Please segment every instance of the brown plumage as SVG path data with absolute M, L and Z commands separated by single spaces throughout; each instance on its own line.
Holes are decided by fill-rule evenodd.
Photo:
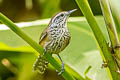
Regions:
M 51 54 L 57 54 L 62 63 L 62 68 L 61 72 L 59 72 L 60 75 L 63 71 L 64 73 L 64 64 L 60 56 L 59 55 L 60 52 L 64 50 L 69 43 L 70 41 L 70 34 L 67 27 L 67 20 L 69 16 L 72 12 L 76 11 L 76 9 L 68 11 L 65 11 L 58 13 L 54 16 L 53 17 L 50 22 L 48 26 L 48 27 L 45 28 L 40 37 L 40 39 L 39 43 L 44 49 L 45 53 L 48 52 Z M 48 63 L 47 60 L 42 56 L 44 55 L 40 55 L 35 63 L 33 67 L 35 71 L 38 71 L 40 73 L 44 73 L 44 72 L 46 68 Z

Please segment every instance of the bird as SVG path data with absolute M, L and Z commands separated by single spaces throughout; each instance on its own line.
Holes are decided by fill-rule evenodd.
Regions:
M 57 54 L 58 57 L 61 62 L 62 66 L 61 66 L 62 68 L 60 72 L 57 74 L 60 75 L 64 72 L 64 63 L 62 59 L 59 54 L 62 51 L 67 47 L 70 42 L 71 36 L 67 26 L 67 21 L 71 13 L 75 12 L 78 9 L 73 9 L 68 11 L 63 11 L 58 13 L 53 16 L 48 25 L 43 31 L 41 34 L 40 38 L 39 43 L 44 49 L 44 53 L 43 55 L 39 55 L 35 62 L 33 66 L 33 70 L 41 74 L 43 74 L 45 71 L 47 67 L 48 63 L 47 59 L 44 56 L 45 53 L 50 53 L 51 55 L 53 54 Z

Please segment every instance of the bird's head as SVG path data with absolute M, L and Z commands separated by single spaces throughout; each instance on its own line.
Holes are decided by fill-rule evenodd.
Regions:
M 67 20 L 71 13 L 75 12 L 77 9 L 72 9 L 74 10 L 60 12 L 55 15 L 51 20 L 51 24 L 55 25 L 59 25 L 57 26 L 65 24 L 67 21 Z

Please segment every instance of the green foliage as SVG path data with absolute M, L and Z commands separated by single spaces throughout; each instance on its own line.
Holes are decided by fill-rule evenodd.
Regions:
M 75 0 L 0 0 L 0 11 L 10 18 L 12 21 L 17 22 L 15 21 L 19 22 L 28 21 L 39 19 L 42 18 L 46 18 L 51 17 L 57 12 L 67 10 L 75 9 L 77 8 L 78 10 L 78 6 L 76 4 Z M 101 15 L 101 12 L 98 0 L 87 0 L 89 1 L 93 11 L 95 15 Z M 82 16 L 82 14 L 80 10 L 76 11 L 76 12 L 71 15 L 73 16 Z M 95 3 L 97 4 L 94 4 Z M 7 6 L 4 6 L 5 5 Z
M 41 5 L 45 5 L 43 7 L 42 18 L 49 18 L 50 17 L 58 11 L 60 11 L 60 0 L 55 0 L 57 1 L 51 0 L 45 0 L 43 4 Z M 48 14 L 49 14 L 49 15 L 48 16 Z
M 97 0 L 76 0 L 76 1 L 82 12 L 78 11 L 74 14 L 78 13 L 80 16 L 83 12 L 83 15 L 87 18 L 81 17 L 74 17 L 69 19 L 68 25 L 72 38 L 70 43 L 68 47 L 60 54 L 62 58 L 65 63 L 65 72 L 61 75 L 63 76 L 58 76 L 56 70 L 55 72 L 55 68 L 59 70 L 61 69 L 60 66 L 60 62 L 57 56 L 55 55 L 52 57 L 48 54 L 45 55 L 50 63 L 46 72 L 44 75 L 39 75 L 35 72 L 32 71 L 32 66 L 36 59 L 38 55 L 42 53 L 43 49 L 37 44 L 39 41 L 39 37 L 44 28 L 47 26 L 49 19 L 27 22 L 19 23 L 16 25 L 21 26 L 22 23 L 22 30 L 18 28 L 15 24 L 0 13 L 0 21 L 5 24 L 16 33 L 11 32 L 11 30 L 0 30 L 0 80 L 34 80 L 62 80 L 66 79 L 71 80 L 75 79 L 80 80 L 107 80 L 111 79 L 115 80 L 119 80 L 120 78 L 119 74 L 117 73 L 119 62 L 119 50 L 114 49 L 116 56 L 112 55 L 108 44 L 106 43 L 108 42 L 112 43 L 111 47 L 116 47 L 116 45 L 120 43 L 119 42 L 118 40 L 116 44 L 116 37 L 119 37 L 119 41 L 120 39 L 120 15 L 119 17 L 120 9 L 119 0 L 99 0 L 102 1 L 106 1 L 101 4 L 102 10 L 105 20 L 107 26 L 106 27 L 105 26 L 104 21 L 102 17 L 94 17 L 93 13 L 97 14 L 101 14 L 100 8 L 99 4 Z M 22 2 L 22 0 L 18 2 L 14 0 L 9 2 L 5 0 L 6 1 L 0 0 L 0 9 L 8 16 L 15 21 L 25 20 L 32 20 L 40 18 L 46 18 L 50 17 L 55 13 L 62 10 L 69 10 L 74 8 L 72 7 L 78 8 L 74 0 L 68 1 L 70 0 L 55 0 L 57 1 L 51 0 L 25 0 L 24 3 L 25 1 L 26 11 L 21 3 L 19 7 L 18 3 Z M 103 62 L 107 62 L 107 66 L 108 66 L 107 70 L 101 68 Z M 6 26 L 4 25 L 0 25 L 0 27 Z M 15 5 L 12 7 L 13 3 L 13 1 Z M 1 6 L 5 6 L 2 9 Z M 114 21 L 111 21 L 113 17 Z M 114 30 L 116 33 L 118 34 L 114 34 Z M 99 48 L 99 52 L 97 48 L 97 46 Z M 108 24 L 113 24 L 111 25 L 113 26 L 109 25 Z M 116 62 L 118 59 L 118 63 Z M 17 5 L 18 6 L 14 7 L 16 5 Z M 14 34 L 17 33 L 18 35 Z M 28 45 L 30 44 L 31 46 Z

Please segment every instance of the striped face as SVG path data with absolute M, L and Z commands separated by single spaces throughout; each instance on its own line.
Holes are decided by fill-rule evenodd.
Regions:
M 66 27 L 64 26 L 69 16 L 67 13 L 69 12 L 63 11 L 65 12 L 61 12 L 55 15 L 52 19 L 51 23 L 49 27 Z

